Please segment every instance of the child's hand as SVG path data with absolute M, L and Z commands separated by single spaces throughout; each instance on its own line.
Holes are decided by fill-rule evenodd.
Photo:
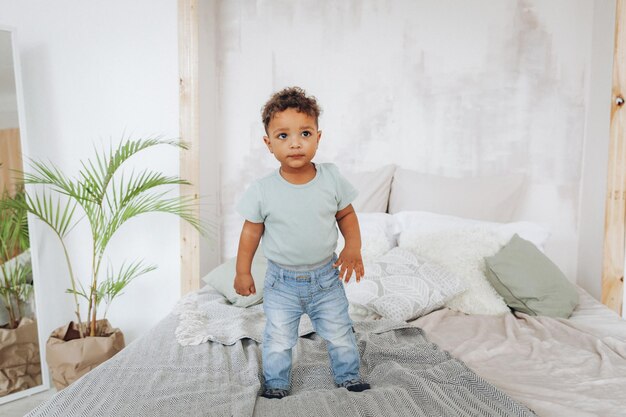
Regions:
M 253 278 L 251 274 L 236 274 L 234 282 L 234 287 L 237 294 L 244 296 L 248 296 L 256 293 L 255 285 Z
M 353 249 L 346 246 L 341 252 L 337 260 L 333 266 L 337 267 L 341 266 L 339 273 L 339 279 L 345 281 L 343 282 L 348 283 L 354 271 L 356 275 L 356 281 L 359 282 L 364 275 L 364 268 L 360 251 L 359 249 Z

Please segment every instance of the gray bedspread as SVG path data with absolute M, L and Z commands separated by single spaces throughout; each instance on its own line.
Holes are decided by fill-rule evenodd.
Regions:
M 260 344 L 253 339 L 243 338 L 229 345 L 213 342 L 182 346 L 175 337 L 180 311 L 169 315 L 156 326 L 117 355 L 47 401 L 26 416 L 30 417 L 41 416 L 180 416 L 336 416 L 341 417 L 364 416 L 533 416 L 533 412 L 487 382 L 445 351 L 428 341 L 421 329 L 402 323 L 379 321 L 354 323 L 362 361 L 361 375 L 373 388 L 360 394 L 334 387 L 325 341 L 314 333 L 300 338 L 295 349 L 292 379 L 292 395 L 281 400 L 270 400 L 258 397 L 262 381 Z M 215 294 L 204 291 L 199 304 L 205 307 L 197 314 L 209 316 L 214 302 L 224 305 Z M 248 314 L 254 311 L 232 307 L 233 323 L 239 313 Z M 250 331 L 257 332 L 263 321 L 259 319 Z M 240 326 L 220 326 L 231 327 L 241 332 Z M 227 330 L 221 337 L 230 336 Z

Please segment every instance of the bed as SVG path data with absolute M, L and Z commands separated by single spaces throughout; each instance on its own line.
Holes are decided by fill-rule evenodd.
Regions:
M 371 390 L 355 394 L 333 385 L 324 341 L 317 336 L 306 316 L 301 320 L 299 341 L 295 349 L 291 396 L 281 400 L 269 400 L 258 397 L 262 384 L 260 344 L 264 321 L 260 297 L 245 304 L 228 290 L 233 264 L 232 259 L 204 278 L 208 285 L 183 297 L 172 312 L 156 326 L 115 356 L 33 410 L 28 416 L 153 416 L 158 415 L 257 416 L 578 416 L 622 416 L 626 414 L 626 322 L 575 284 L 562 284 L 574 288 L 576 301 L 566 318 L 512 312 L 484 278 L 485 258 L 501 252 L 515 236 L 522 236 L 539 254 L 550 234 L 534 223 L 474 220 L 443 214 L 398 210 L 391 215 L 392 200 L 377 200 L 362 190 L 360 208 L 375 209 L 360 215 L 368 279 L 356 287 L 346 286 L 362 361 L 362 377 L 373 385 Z M 362 175 L 358 177 L 379 190 L 390 186 L 391 181 L 375 183 Z M 376 201 L 386 208 L 365 206 Z M 261 258 L 252 267 L 263 269 Z M 393 270 L 392 280 L 384 273 Z

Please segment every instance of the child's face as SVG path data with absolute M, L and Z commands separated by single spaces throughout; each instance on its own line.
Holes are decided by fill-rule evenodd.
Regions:
M 270 121 L 267 130 L 267 136 L 264 136 L 264 141 L 271 153 L 273 153 L 277 160 L 281 162 L 281 167 L 294 169 L 307 168 L 316 153 L 321 135 L 321 131 L 317 131 L 317 126 L 315 118 L 303 113 L 299 112 L 295 109 L 289 108 L 282 112 L 276 113 Z

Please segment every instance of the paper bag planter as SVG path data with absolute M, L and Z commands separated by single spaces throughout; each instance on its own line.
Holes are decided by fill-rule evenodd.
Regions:
M 80 338 L 78 327 L 76 323 L 72 322 L 53 331 L 46 345 L 46 360 L 50 369 L 54 385 L 60 391 L 85 374 L 110 358 L 123 349 L 125 345 L 123 333 L 117 328 L 113 328 L 105 318 L 97 321 L 96 325 L 103 336 L 88 337 Z
M 29 318 L 22 318 L 17 328 L 13 329 L 5 328 L 0 328 L 0 396 L 3 396 L 37 386 L 42 384 L 41 369 L 37 325 L 36 321 Z

